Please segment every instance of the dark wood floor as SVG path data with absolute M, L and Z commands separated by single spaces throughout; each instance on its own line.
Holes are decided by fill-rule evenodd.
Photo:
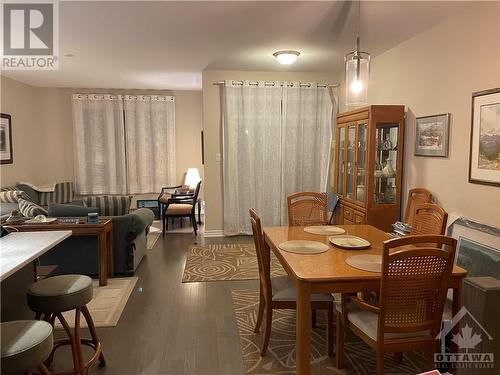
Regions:
M 97 329 L 102 342 L 107 364 L 103 369 L 95 364 L 89 373 L 110 375 L 147 374 L 187 374 L 214 375 L 223 374 L 238 375 L 244 373 L 237 327 L 232 307 L 231 291 L 238 289 L 258 288 L 258 280 L 221 282 L 181 283 L 187 251 L 190 246 L 194 244 L 229 242 L 251 242 L 251 237 L 205 239 L 199 233 L 196 239 L 192 233 L 175 233 L 159 239 L 155 246 L 142 261 L 137 272 L 139 279 L 133 292 L 116 327 Z M 70 353 L 61 350 L 61 354 L 56 356 L 56 362 L 64 366 L 69 366 Z

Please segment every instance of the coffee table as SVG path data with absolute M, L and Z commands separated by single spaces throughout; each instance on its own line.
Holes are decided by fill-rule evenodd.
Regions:
M 71 230 L 73 236 L 96 236 L 98 239 L 99 265 L 99 286 L 103 286 L 107 285 L 108 276 L 112 277 L 114 272 L 113 255 L 113 231 L 112 220 L 109 218 L 100 218 L 99 223 L 93 224 L 85 223 L 73 224 L 69 224 L 56 222 L 35 224 L 26 224 L 9 225 L 21 232 L 44 231 L 58 231 Z

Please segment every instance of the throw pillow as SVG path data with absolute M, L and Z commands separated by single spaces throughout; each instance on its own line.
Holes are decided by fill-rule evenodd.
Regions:
M 124 215 L 129 213 L 132 196 L 123 196 L 119 195 L 115 196 L 108 195 L 110 196 L 88 196 L 83 198 L 86 207 L 94 207 L 98 208 L 99 215 L 104 216 L 119 216 Z
M 5 191 L 0 191 L 0 203 L 16 203 L 21 199 L 27 200 L 29 201 L 31 200 L 27 194 L 23 191 L 17 190 L 7 190 Z
M 28 200 L 23 199 L 19 199 L 18 202 L 19 205 L 19 209 L 22 215 L 26 217 L 34 217 L 38 215 L 43 215 L 47 216 L 48 214 L 47 210 L 46 210 L 42 207 Z
M 48 215 L 51 217 L 72 217 L 87 216 L 88 213 L 97 212 L 98 214 L 99 210 L 97 207 L 88 207 L 76 205 L 67 204 L 51 203 L 48 208 Z

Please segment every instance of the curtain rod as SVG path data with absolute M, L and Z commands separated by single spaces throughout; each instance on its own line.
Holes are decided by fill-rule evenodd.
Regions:
M 317 85 L 319 86 L 317 87 L 325 87 L 338 88 L 340 84 L 330 84 L 322 83 Z M 265 87 L 266 86 L 273 86 L 277 83 L 275 82 L 264 82 Z M 300 83 L 300 87 L 309 87 L 312 85 L 309 83 Z M 232 80 L 233 84 L 239 85 L 243 85 L 244 81 L 233 81 Z M 257 81 L 251 81 L 250 80 L 249 85 L 255 86 L 259 85 Z M 214 82 L 213 85 L 224 85 L 225 83 L 224 81 L 220 81 L 218 82 Z M 291 87 L 293 84 L 288 82 L 287 86 Z M 280 83 L 281 86 L 283 86 L 283 83 Z

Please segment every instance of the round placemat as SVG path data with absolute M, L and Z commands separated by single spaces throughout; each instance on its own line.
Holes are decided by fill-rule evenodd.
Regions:
M 367 248 L 371 246 L 370 242 L 360 237 L 355 236 L 351 235 L 338 235 L 329 237 L 329 241 L 336 246 L 342 248 L 353 250 L 363 249 Z
M 323 243 L 315 241 L 299 240 L 293 240 L 287 241 L 279 244 L 279 248 L 284 251 L 300 254 L 316 254 L 325 252 L 329 250 L 329 246 Z
M 309 226 L 304 228 L 304 231 L 312 234 L 323 235 L 333 235 L 344 234 L 345 230 L 339 227 L 326 225 L 324 226 Z
M 382 255 L 359 254 L 361 255 L 354 255 L 349 257 L 345 259 L 345 262 L 352 267 L 362 270 L 372 272 L 381 272 L 382 262 Z

